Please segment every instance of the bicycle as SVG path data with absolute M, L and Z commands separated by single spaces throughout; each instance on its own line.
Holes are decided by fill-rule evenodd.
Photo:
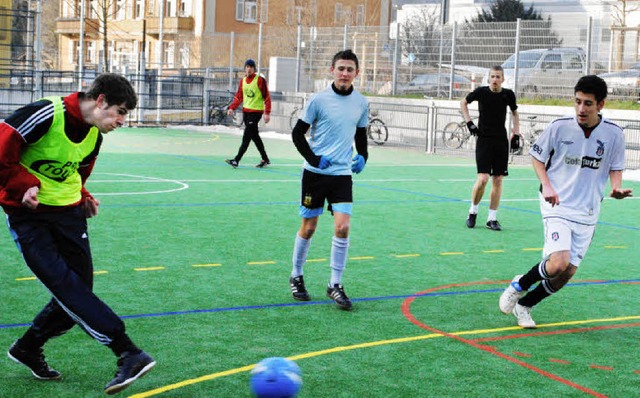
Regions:
M 462 147 L 471 137 L 471 135 L 468 129 L 466 121 L 465 122 L 464 118 L 459 122 L 451 122 L 446 125 L 445 126 L 442 132 L 442 137 L 444 146 L 451 149 L 457 149 Z
M 388 129 L 384 122 L 378 117 L 378 110 L 370 110 L 369 116 L 369 120 L 368 124 L 367 129 L 368 138 L 378 145 L 383 145 L 388 139 Z
M 292 131 L 293 129 L 297 123 L 298 119 L 300 119 L 302 110 L 302 108 L 297 105 L 295 105 L 293 110 L 290 115 L 289 120 L 289 124 Z
M 242 116 L 242 112 L 235 111 L 231 116 L 226 113 L 233 100 L 235 93 L 228 91 L 231 95 L 231 97 L 217 97 L 218 101 L 209 106 L 208 124 L 213 125 L 221 125 L 239 127 L 243 124 Z

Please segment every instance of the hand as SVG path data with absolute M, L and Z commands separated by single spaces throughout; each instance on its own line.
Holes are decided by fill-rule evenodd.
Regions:
M 21 203 L 21 205 L 30 209 L 35 209 L 39 204 L 39 202 L 37 198 L 37 195 L 39 191 L 39 187 L 38 186 L 34 186 L 30 188 L 24 193 Z
M 234 114 L 234 110 L 230 109 L 227 110 L 227 115 L 231 116 L 232 115 Z
M 470 121 L 466 123 L 470 133 L 473 136 L 477 136 L 479 132 L 479 130 L 477 126 L 472 122 L 474 121 Z
M 632 196 L 632 190 L 630 189 L 625 189 L 617 188 L 612 190 L 610 194 L 611 197 L 617 199 L 621 199 Z
M 365 159 L 362 155 L 358 154 L 353 159 L 352 165 L 351 168 L 352 172 L 356 173 L 357 174 L 361 172 L 364 169 L 365 165 Z
M 318 166 L 319 169 L 325 169 L 332 165 L 331 164 L 331 159 L 323 155 L 320 158 L 320 160 Z
M 96 199 L 91 196 L 87 196 L 83 198 L 81 205 L 84 211 L 86 218 L 90 218 L 96 216 L 98 213 L 98 208 L 100 204 L 100 200 Z
M 265 124 L 269 123 L 270 119 L 270 115 L 268 114 L 264 114 L 264 118 L 263 116 L 264 122 Z
M 541 192 L 543 196 L 545 201 L 551 204 L 552 206 L 553 207 L 560 204 L 559 196 L 551 186 L 542 185 L 542 192 Z

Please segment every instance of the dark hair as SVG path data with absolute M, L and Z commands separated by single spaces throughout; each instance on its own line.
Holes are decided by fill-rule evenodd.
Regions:
M 601 78 L 595 75 L 587 75 L 580 78 L 574 88 L 574 93 L 579 91 L 588 94 L 594 94 L 595 98 L 598 103 L 605 99 L 608 91 L 606 82 Z
M 504 70 L 502 66 L 500 65 L 495 65 L 491 67 L 491 70 L 495 71 L 499 71 L 503 73 L 504 75 Z
M 137 96 L 129 81 L 123 76 L 111 73 L 105 73 L 98 76 L 93 82 L 86 94 L 89 98 L 96 100 L 100 94 L 104 94 L 107 104 L 111 106 L 124 104 L 127 109 L 131 110 L 135 108 L 137 104 Z
M 353 53 L 351 49 L 347 49 L 347 50 L 340 51 L 334 55 L 331 66 L 334 67 L 336 62 L 339 60 L 350 60 L 355 62 L 356 68 L 357 69 L 359 69 L 359 64 L 358 59 L 355 53 Z
M 253 68 L 256 68 L 256 64 L 254 60 L 252 59 L 247 59 L 245 62 L 244 67 L 249 66 Z

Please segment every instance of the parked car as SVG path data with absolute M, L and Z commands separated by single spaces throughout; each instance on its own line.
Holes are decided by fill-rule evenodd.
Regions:
M 419 94 L 428 97 L 448 98 L 449 94 L 451 78 L 449 73 L 431 73 L 416 75 L 412 80 L 405 84 L 397 86 L 396 93 L 400 95 L 415 94 Z M 460 75 L 454 75 L 453 86 L 453 97 L 462 97 L 471 91 L 471 81 L 465 77 Z
M 557 94 L 568 89 L 571 91 L 577 81 L 584 73 L 586 55 L 583 49 L 572 47 L 567 48 L 555 48 L 535 49 L 518 52 L 518 91 L 523 93 L 538 94 L 550 93 Z M 514 53 L 502 64 L 505 78 L 503 87 L 513 89 L 515 84 L 516 53 Z M 485 75 L 484 84 L 488 84 L 488 77 Z
M 598 76 L 605 80 L 607 84 L 609 94 L 619 96 L 628 96 L 637 101 L 640 96 L 640 64 L 636 64 L 630 69 L 613 72 L 599 74 Z

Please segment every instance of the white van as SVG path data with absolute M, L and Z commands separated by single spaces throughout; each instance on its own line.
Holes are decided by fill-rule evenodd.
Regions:
M 565 48 L 534 49 L 519 52 L 518 59 L 518 92 L 535 95 L 558 95 L 573 94 L 573 88 L 580 77 L 584 75 L 586 55 L 582 48 Z M 515 53 L 502 64 L 505 76 L 504 87 L 513 89 L 515 82 Z M 488 85 L 488 75 L 484 80 Z

